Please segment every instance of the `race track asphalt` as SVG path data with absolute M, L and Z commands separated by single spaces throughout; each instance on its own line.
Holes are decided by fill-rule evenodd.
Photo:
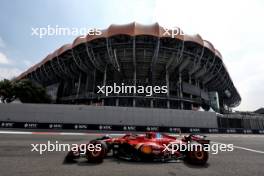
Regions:
M 101 134 L 79 135 L 67 135 L 45 134 L 0 134 L 0 176 L 14 176 L 18 175 L 23 176 L 66 176 L 64 175 L 75 176 L 83 175 L 90 176 L 130 176 L 134 175 L 151 176 L 182 176 L 254 176 L 264 176 L 264 135 L 254 135 L 220 134 L 208 135 L 208 138 L 214 142 L 229 144 L 234 144 L 234 151 L 230 152 L 221 152 L 215 155 L 211 154 L 207 165 L 202 167 L 200 166 L 194 166 L 184 163 L 183 161 L 171 163 L 154 163 L 132 162 L 119 160 L 109 157 L 105 159 L 103 163 L 99 164 L 92 164 L 83 159 L 75 163 L 65 163 L 64 158 L 67 152 L 46 152 L 41 155 L 37 152 L 31 152 L 32 147 L 31 144 L 43 143 L 47 143 L 48 140 L 54 143 L 57 141 L 60 143 L 78 144 L 85 143 L 90 140 L 99 136 Z

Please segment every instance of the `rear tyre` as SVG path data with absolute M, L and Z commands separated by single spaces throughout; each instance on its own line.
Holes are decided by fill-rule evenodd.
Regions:
M 94 145 L 94 146 L 98 144 L 100 144 L 101 148 L 100 146 L 101 150 L 100 151 L 95 148 L 93 148 L 95 149 L 91 151 L 87 150 L 86 155 L 87 158 L 89 162 L 95 163 L 99 163 L 103 162 L 103 160 L 107 153 L 107 149 L 105 144 L 104 143 L 104 142 L 96 140 L 92 141 L 89 143 Z
M 191 164 L 198 165 L 204 165 L 206 164 L 209 157 L 209 156 L 208 152 L 203 150 L 202 148 L 199 148 L 195 151 L 189 151 L 187 152 L 186 161 Z

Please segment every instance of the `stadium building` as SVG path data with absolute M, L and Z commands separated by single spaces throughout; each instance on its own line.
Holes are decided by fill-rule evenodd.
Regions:
M 235 87 L 222 59 L 220 52 L 208 41 L 202 39 L 201 35 L 190 35 L 184 34 L 179 28 L 177 34 L 172 30 L 168 30 L 162 27 L 157 23 L 150 25 L 143 25 L 136 23 L 131 23 L 124 25 L 111 25 L 105 30 L 101 30 L 100 35 L 88 35 L 84 37 L 77 37 L 72 44 L 67 44 L 50 54 L 39 63 L 33 66 L 19 76 L 18 79 L 29 79 L 37 82 L 46 87 L 48 92 L 56 103 L 84 104 L 92 105 L 136 107 L 145 107 L 179 109 L 193 110 L 202 107 L 207 110 L 211 108 L 218 112 L 222 112 L 230 108 L 240 105 L 241 97 Z M 129 85 L 160 86 L 167 86 L 168 90 L 166 94 L 154 94 L 150 97 L 135 93 L 125 94 L 111 94 L 107 96 L 102 94 L 98 94 L 97 86 L 113 85 L 113 83 Z

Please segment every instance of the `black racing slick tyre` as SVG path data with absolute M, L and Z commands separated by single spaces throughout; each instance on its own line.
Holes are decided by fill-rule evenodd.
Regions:
M 94 140 L 89 143 L 92 144 L 95 146 L 98 144 L 100 144 L 100 149 L 101 147 L 100 151 L 95 149 L 91 151 L 87 150 L 86 155 L 87 158 L 89 162 L 95 163 L 99 163 L 103 162 L 103 160 L 105 157 L 107 153 L 107 147 L 103 141 L 98 140 Z
M 198 148 L 197 150 L 193 151 L 188 151 L 186 157 L 186 161 L 191 164 L 198 165 L 205 165 L 207 162 L 209 157 L 209 153 L 208 152 L 203 150 L 202 148 Z
M 66 162 L 74 162 L 74 160 L 80 158 L 80 156 L 79 152 L 69 151 L 66 156 L 65 159 Z

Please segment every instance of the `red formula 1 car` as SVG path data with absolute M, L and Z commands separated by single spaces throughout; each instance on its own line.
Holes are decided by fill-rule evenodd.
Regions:
M 186 161 L 192 164 L 204 165 L 207 161 L 209 156 L 208 151 L 205 151 L 204 148 L 205 144 L 209 144 L 209 140 L 205 140 L 205 136 L 196 135 L 192 135 L 180 137 L 176 137 L 171 135 L 155 132 L 148 132 L 144 134 L 127 134 L 121 137 L 113 138 L 106 136 L 90 141 L 87 145 L 92 144 L 95 146 L 100 145 L 100 150 L 86 150 L 86 153 L 81 152 L 83 146 L 79 146 L 78 150 L 73 150 L 68 153 L 66 157 L 66 161 L 72 161 L 81 157 L 86 157 L 89 162 L 93 162 L 98 163 L 103 161 L 104 157 L 110 154 L 117 158 L 134 161 L 160 161 L 164 162 L 168 161 L 181 159 Z

